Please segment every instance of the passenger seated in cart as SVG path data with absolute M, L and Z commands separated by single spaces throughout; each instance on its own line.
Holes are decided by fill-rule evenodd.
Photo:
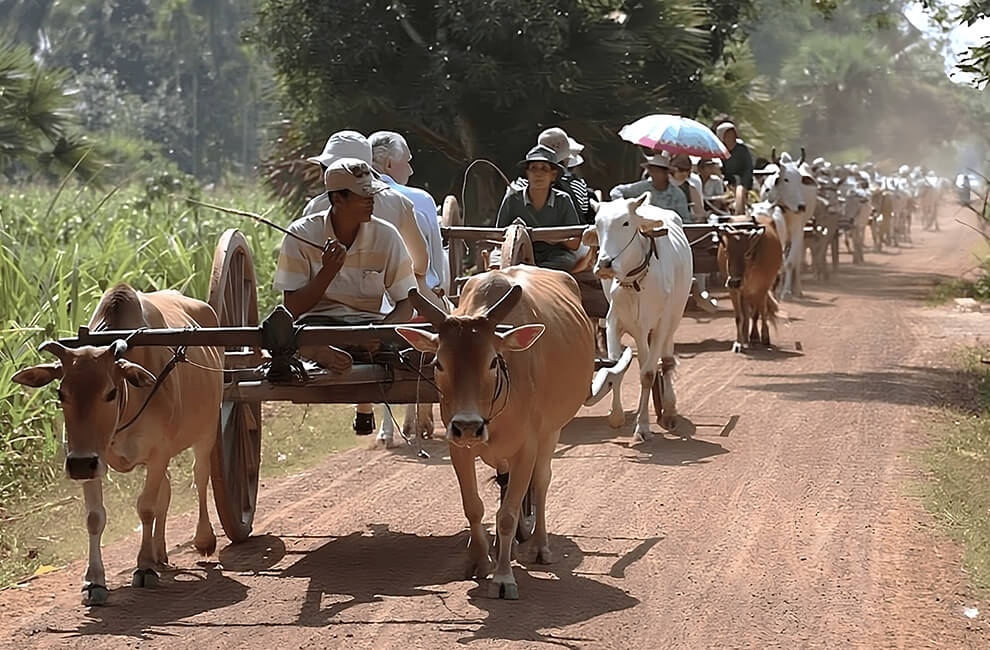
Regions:
M 314 325 L 345 325 L 398 322 L 409 322 L 414 312 L 407 298 L 410 289 L 417 287 L 411 261 L 402 239 L 394 226 L 373 216 L 374 195 L 388 187 L 373 177 L 370 166 L 362 160 L 343 158 L 330 164 L 323 176 L 330 201 L 330 209 L 297 219 L 289 227 L 290 231 L 306 240 L 329 243 L 325 252 L 289 236 L 283 239 L 273 285 L 275 289 L 283 292 L 284 304 L 298 323 Z M 350 366 L 352 358 L 347 352 L 328 346 L 314 346 L 301 349 L 299 353 L 332 371 L 345 372 Z M 363 435 L 373 433 L 374 421 L 370 405 L 358 405 L 354 431 Z M 381 312 L 385 293 L 396 306 L 387 315 Z
M 556 159 L 556 153 L 547 146 L 538 145 L 530 149 L 521 164 L 526 176 L 527 183 L 514 183 L 508 188 L 497 214 L 495 227 L 506 228 L 519 218 L 529 227 L 576 226 L 581 225 L 571 197 L 564 191 L 553 186 L 563 169 Z M 559 244 L 542 242 L 533 242 L 534 259 L 537 266 L 571 272 L 579 260 L 580 237 L 571 241 Z
M 526 176 L 526 183 L 513 182 L 508 189 L 496 217 L 496 227 L 505 228 L 518 219 L 531 227 L 582 226 L 569 193 L 554 187 L 554 183 L 563 170 L 553 149 L 543 145 L 538 145 L 529 150 L 524 160 L 520 162 Z M 587 260 L 587 247 L 582 247 L 579 236 L 561 243 L 533 242 L 534 261 L 537 266 L 569 272 L 577 279 L 582 296 L 582 301 L 589 316 L 596 318 L 604 317 L 609 308 L 599 280 L 588 269 L 581 269 L 581 263 Z
M 670 176 L 671 160 L 670 154 L 665 151 L 647 157 L 642 166 L 650 178 L 626 184 L 617 185 L 611 189 L 609 195 L 612 200 L 623 198 L 636 198 L 646 192 L 650 192 L 650 205 L 675 211 L 680 215 L 684 223 L 689 223 L 691 218 L 688 206 L 688 202 L 682 190 L 671 182 Z

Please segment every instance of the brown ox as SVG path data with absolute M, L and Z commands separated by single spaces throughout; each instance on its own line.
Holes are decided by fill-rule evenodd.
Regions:
M 457 309 L 448 317 L 415 294 L 410 295 L 422 315 L 436 328 L 437 334 L 412 328 L 396 328 L 417 350 L 436 354 L 435 375 L 452 463 L 459 482 L 464 510 L 470 525 L 468 577 L 486 578 L 490 569 L 489 544 L 482 524 L 484 505 L 478 494 L 475 461 L 478 457 L 501 474 L 509 473 L 508 487 L 496 518 L 497 540 L 497 564 L 492 577 L 491 595 L 509 599 L 518 599 L 518 588 L 509 562 L 522 501 L 531 485 L 536 520 L 535 525 L 536 562 L 550 563 L 545 506 L 551 475 L 551 460 L 562 427 L 570 421 L 587 397 L 594 369 L 594 329 L 582 306 L 577 282 L 566 273 L 527 266 L 517 266 L 472 277 L 465 286 Z M 505 333 L 497 333 L 495 327 L 504 320 L 518 327 Z
M 217 348 L 189 348 L 185 355 L 195 364 L 178 363 L 151 397 L 157 376 L 173 357 L 170 349 L 158 347 L 142 347 L 127 351 L 126 343 L 119 341 L 110 346 L 69 349 L 56 342 L 46 342 L 41 349 L 54 355 L 59 361 L 20 370 L 12 380 L 36 388 L 61 378 L 58 394 L 65 423 L 67 476 L 82 483 L 87 511 L 87 528 L 89 535 L 89 562 L 85 577 L 83 603 L 95 605 L 104 603 L 108 595 L 100 545 L 106 521 L 101 480 L 108 466 L 126 473 L 138 465 L 146 465 L 146 482 L 136 504 L 142 527 L 142 538 L 132 585 L 152 586 L 157 580 L 156 567 L 167 563 L 165 525 L 171 493 L 166 469 L 171 457 L 192 446 L 195 456 L 195 477 L 199 500 L 199 515 L 194 544 L 205 556 L 214 552 L 217 543 L 206 509 L 206 494 L 210 473 L 210 457 L 216 437 L 222 390 L 222 351 Z M 143 294 L 122 283 L 104 294 L 89 324 L 91 330 L 129 330 L 144 328 L 218 327 L 217 315 L 209 305 L 172 291 Z
M 767 346 L 771 345 L 768 322 L 774 323 L 778 307 L 772 291 L 783 257 L 781 242 L 773 223 L 768 218 L 756 230 L 735 230 L 731 225 L 722 229 L 718 251 L 718 262 L 720 271 L 726 278 L 733 306 L 737 331 L 733 351 L 740 352 L 743 348 L 758 341 Z

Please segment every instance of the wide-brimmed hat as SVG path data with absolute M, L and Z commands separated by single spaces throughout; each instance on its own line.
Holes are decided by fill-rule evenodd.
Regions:
M 704 166 L 709 165 L 714 165 L 718 167 L 722 167 L 722 163 L 721 159 L 715 158 L 700 158 L 696 164 L 699 169 Z
M 356 158 L 340 158 L 332 162 L 327 168 L 324 174 L 325 186 L 328 192 L 344 190 L 348 190 L 362 197 L 370 197 L 388 188 L 386 184 L 376 179 L 370 165 L 364 161 Z
M 562 171 L 563 167 L 556 159 L 556 152 L 548 146 L 538 144 L 528 151 L 525 158 L 518 163 L 520 167 L 525 168 L 530 162 L 546 162 L 554 167 L 558 170 Z
M 645 160 L 642 164 L 643 167 L 655 166 L 669 170 L 671 166 L 671 157 L 669 152 L 665 151 L 662 151 L 657 154 L 645 157 Z
M 357 131 L 346 130 L 333 133 L 327 141 L 323 151 L 320 155 L 307 158 L 307 161 L 329 167 L 334 161 L 347 158 L 361 160 L 372 166 L 372 148 L 367 138 Z
M 584 146 L 572 138 L 560 127 L 552 127 L 542 131 L 538 137 L 538 144 L 546 146 L 553 150 L 556 155 L 556 162 L 570 166 L 576 166 L 581 163 L 569 164 L 570 159 L 575 158 L 579 158 L 583 162 L 579 154 L 584 150 Z

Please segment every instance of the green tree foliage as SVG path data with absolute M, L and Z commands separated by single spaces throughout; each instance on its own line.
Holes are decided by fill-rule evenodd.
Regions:
M 11 15 L 19 40 L 29 45 L 37 59 L 72 70 L 79 93 L 79 110 L 84 122 L 94 129 L 105 129 L 117 137 L 145 140 L 148 149 L 159 151 L 178 163 L 182 169 L 206 180 L 218 180 L 226 171 L 249 172 L 259 160 L 268 103 L 266 85 L 272 77 L 253 46 L 242 39 L 241 31 L 255 19 L 253 3 L 234 0 L 79 0 L 75 2 L 56 2 L 52 0 L 0 0 L 0 15 Z
M 83 178 L 92 179 L 103 169 L 102 156 L 75 126 L 73 118 L 74 92 L 68 87 L 68 71 L 48 68 L 34 60 L 28 47 L 0 40 L 0 171 L 9 179 L 15 179 L 18 175 L 40 173 L 56 178 L 74 167 Z
M 490 158 L 508 172 L 533 142 L 540 128 L 558 124 L 589 145 L 588 174 L 600 187 L 635 174 L 636 150 L 618 141 L 615 134 L 624 123 L 652 112 L 677 112 L 690 115 L 724 98 L 725 87 L 709 83 L 727 70 L 716 65 L 749 3 L 715 2 L 710 6 L 678 0 L 624 2 L 616 0 L 492 0 L 484 3 L 465 0 L 342 0 L 332 3 L 315 0 L 263 0 L 256 39 L 271 48 L 287 120 L 278 136 L 272 174 L 277 188 L 290 193 L 297 185 L 291 181 L 307 168 L 298 160 L 320 149 L 329 132 L 351 127 L 366 132 L 390 127 L 407 135 L 418 163 L 416 181 L 439 195 L 458 188 L 465 165 L 477 158 Z
M 826 11 L 810 0 L 781 4 L 765 0 L 755 10 L 760 20 L 751 27 L 753 47 L 759 71 L 772 81 L 771 92 L 777 100 L 792 103 L 802 115 L 798 145 L 805 145 L 813 155 L 852 157 L 868 156 L 892 166 L 904 162 L 929 165 L 939 158 L 945 173 L 952 173 L 954 142 L 974 132 L 980 99 L 971 89 L 952 83 L 946 75 L 940 43 L 920 33 L 902 14 L 907 3 L 900 0 L 861 0 L 829 6 Z

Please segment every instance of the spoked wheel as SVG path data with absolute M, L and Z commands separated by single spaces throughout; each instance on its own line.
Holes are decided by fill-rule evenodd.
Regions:
M 221 410 L 217 441 L 213 450 L 211 476 L 216 507 L 224 530 L 232 543 L 246 540 L 251 533 L 256 505 L 261 451 L 261 403 L 223 401 Z M 242 233 L 234 228 L 223 233 L 215 250 L 208 301 L 218 314 L 220 327 L 259 326 L 255 272 L 251 252 Z M 239 348 L 228 348 L 226 352 L 246 352 Z M 230 366 L 230 360 L 225 356 L 225 367 Z
M 531 484 L 523 499 L 520 510 L 515 537 L 518 542 L 524 542 L 530 539 L 534 533 L 536 522 L 535 504 L 533 496 L 533 488 Z M 500 485 L 500 503 L 504 500 L 507 489 L 507 480 L 505 485 Z

